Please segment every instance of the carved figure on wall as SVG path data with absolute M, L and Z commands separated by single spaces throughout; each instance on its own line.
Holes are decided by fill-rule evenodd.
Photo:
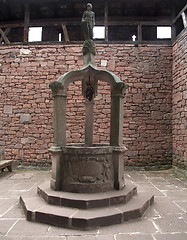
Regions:
M 107 179 L 105 180 L 110 180 L 111 176 L 110 178 L 111 173 L 110 169 L 110 165 L 106 160 L 103 164 L 104 172 L 103 171 L 104 177 Z
M 87 10 L 83 13 L 81 26 L 82 28 L 85 39 L 86 40 L 93 39 L 93 28 L 95 24 L 95 14 L 92 10 L 92 5 L 93 4 L 89 3 L 87 5 Z

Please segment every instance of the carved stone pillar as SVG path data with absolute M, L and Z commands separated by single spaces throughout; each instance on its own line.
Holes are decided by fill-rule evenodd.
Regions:
M 49 150 L 52 154 L 52 171 L 51 188 L 55 190 L 61 190 L 61 186 L 63 177 L 62 172 L 62 149 L 61 151 L 62 146 L 66 145 L 66 97 L 67 97 L 64 91 L 64 89 L 61 83 L 59 82 L 54 82 L 50 84 L 50 88 L 52 89 L 52 93 L 54 98 L 54 146 L 52 146 Z
M 85 145 L 90 146 L 93 144 L 93 109 L 94 105 L 93 98 L 91 101 L 87 101 L 86 99 L 85 104 L 85 111 L 86 109 L 85 114 Z
M 119 83 L 121 84 L 116 84 L 113 88 L 111 92 L 111 124 L 110 141 L 110 145 L 114 147 L 113 154 L 114 177 L 114 188 L 117 190 L 123 189 L 125 185 L 124 174 L 124 158 L 123 154 L 126 148 L 123 145 L 123 113 L 124 97 L 124 93 L 126 88 L 124 83 Z

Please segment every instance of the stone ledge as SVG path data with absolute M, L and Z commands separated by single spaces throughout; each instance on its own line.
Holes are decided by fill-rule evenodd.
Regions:
M 33 189 L 23 194 L 20 198 L 20 202 L 24 210 L 27 220 L 32 221 L 49 224 L 60 227 L 70 228 L 84 230 L 93 229 L 98 227 L 105 226 L 122 223 L 129 220 L 134 219 L 141 218 L 153 202 L 155 197 L 149 193 L 142 192 L 134 197 L 126 204 L 119 204 L 114 206 L 98 208 L 90 209 L 84 209 L 72 208 L 60 206 L 49 205 L 35 193 Z
M 42 197 L 48 204 L 62 206 L 75 208 L 84 209 L 106 207 L 112 206 L 118 204 L 126 204 L 137 192 L 137 187 L 129 181 L 126 181 L 126 186 L 123 190 L 119 191 L 111 191 L 103 193 L 92 193 L 86 194 L 78 193 L 62 192 L 54 191 L 48 186 L 50 186 L 49 182 L 47 182 L 38 187 L 37 191 L 38 195 Z

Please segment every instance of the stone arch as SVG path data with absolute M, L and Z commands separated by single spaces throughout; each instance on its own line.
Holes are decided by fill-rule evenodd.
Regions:
M 97 93 L 97 84 L 98 80 L 109 83 L 111 87 L 111 116 L 110 123 L 111 121 L 110 142 L 110 146 L 118 146 L 123 145 L 121 134 L 122 134 L 122 125 L 123 113 L 122 115 L 123 109 L 123 101 L 124 93 L 127 87 L 127 85 L 120 80 L 116 75 L 108 71 L 104 70 L 98 70 L 93 64 L 89 64 L 80 70 L 71 71 L 61 76 L 57 81 L 50 84 L 50 88 L 52 89 L 53 95 L 55 101 L 54 105 L 54 115 L 56 113 L 54 126 L 55 130 L 55 144 L 61 146 L 66 145 L 66 133 L 65 135 L 66 129 L 66 120 L 65 116 L 66 108 L 66 104 L 67 90 L 69 83 L 77 81 L 81 81 L 83 86 L 86 78 L 90 75 L 92 75 L 95 86 L 95 97 Z M 84 86 L 82 89 L 84 95 Z

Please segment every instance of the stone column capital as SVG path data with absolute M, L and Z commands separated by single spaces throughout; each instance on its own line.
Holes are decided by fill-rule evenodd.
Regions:
M 112 97 L 124 97 L 125 92 L 128 87 L 128 85 L 122 82 L 119 82 L 115 84 L 112 89 L 111 94 Z
M 49 148 L 49 152 L 53 153 L 53 154 L 57 153 L 55 154 L 62 153 L 62 149 L 61 146 L 54 145 Z
M 49 84 L 50 89 L 51 87 L 53 97 L 59 96 L 63 97 L 67 97 L 66 93 L 65 95 L 65 91 L 64 87 L 61 82 L 55 81 Z
M 114 146 L 113 148 L 113 152 L 116 152 L 123 153 L 128 150 L 127 149 L 124 145 L 120 146 Z

